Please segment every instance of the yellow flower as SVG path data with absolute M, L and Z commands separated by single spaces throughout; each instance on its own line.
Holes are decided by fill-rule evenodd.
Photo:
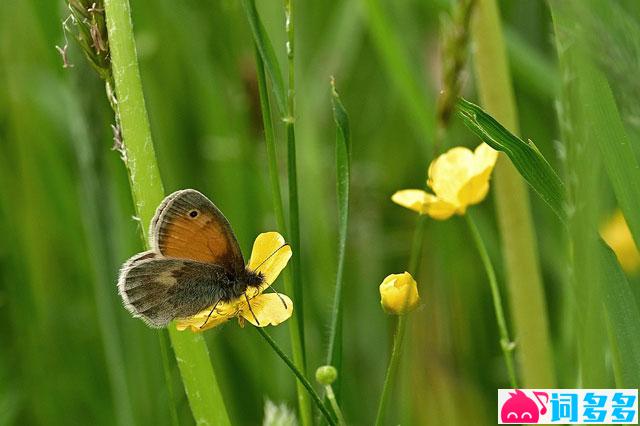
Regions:
M 603 238 L 615 253 L 623 269 L 628 273 L 634 273 L 640 271 L 640 255 L 623 215 L 619 209 L 601 229 L 601 234 Z
M 273 293 L 262 294 L 275 280 L 287 264 L 292 254 L 290 246 L 286 245 L 283 237 L 276 231 L 259 234 L 254 243 L 251 256 L 247 266 L 248 269 L 261 272 L 264 277 L 264 282 L 259 288 L 249 287 L 245 293 L 250 300 L 249 305 L 244 295 L 239 298 L 228 303 L 219 302 L 215 310 L 207 320 L 212 307 L 206 309 L 191 317 L 177 320 L 176 328 L 181 331 L 189 328 L 194 332 L 199 332 L 219 325 L 234 317 L 238 317 L 241 325 L 245 319 L 255 326 L 262 327 L 269 325 L 277 325 L 285 321 L 292 315 L 293 309 L 292 301 L 286 295 Z M 202 327 L 206 320 L 206 326 Z
M 434 160 L 429 167 L 427 185 L 434 191 L 433 195 L 422 190 L 414 189 L 401 190 L 392 195 L 392 201 L 402 206 L 423 214 L 427 214 L 434 219 L 445 220 L 454 214 L 463 215 L 469 205 L 477 204 L 485 198 L 488 192 L 490 176 L 498 157 L 498 152 L 493 149 L 483 142 L 473 151 L 464 147 L 454 147 Z
M 417 284 L 413 277 L 407 271 L 402 274 L 392 274 L 387 276 L 379 286 L 382 307 L 387 313 L 392 314 L 401 315 L 409 312 L 417 306 L 420 300 L 417 288 Z

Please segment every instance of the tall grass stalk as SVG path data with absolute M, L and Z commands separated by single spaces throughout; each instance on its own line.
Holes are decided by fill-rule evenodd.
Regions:
M 287 95 L 287 114 L 284 118 L 286 130 L 287 150 L 287 166 L 289 209 L 289 239 L 293 249 L 291 273 L 292 277 L 292 292 L 297 304 L 297 313 L 294 313 L 294 321 L 290 324 L 292 349 L 295 364 L 304 374 L 306 370 L 306 363 L 304 329 L 304 308 L 303 289 L 301 279 L 301 255 L 299 217 L 299 207 L 297 173 L 295 126 L 295 41 L 294 8 L 293 0 L 284 0 L 288 84 Z M 312 419 L 310 404 L 298 383 L 298 399 L 300 414 L 303 425 L 311 425 Z
M 281 103 L 283 84 L 281 80 L 280 67 L 275 55 L 273 47 L 258 14 L 254 0 L 244 0 L 243 5 L 253 36 L 256 50 L 257 74 L 269 166 L 269 171 L 272 190 L 272 198 L 279 227 L 283 230 L 288 230 L 287 237 L 294 250 L 291 262 L 292 266 L 285 271 L 285 290 L 295 298 L 297 308 L 292 317 L 289 326 L 293 360 L 296 366 L 302 371 L 306 371 L 304 344 L 303 305 L 302 287 L 300 281 L 300 249 L 298 192 L 294 119 L 295 111 L 294 37 L 293 14 L 291 1 L 285 1 L 285 17 L 287 38 L 286 42 L 289 86 L 286 96 L 286 106 Z M 272 118 L 266 79 L 267 74 L 271 79 L 271 88 L 286 127 L 288 191 L 289 203 L 289 227 L 285 226 L 285 220 L 279 181 Z M 297 383 L 297 392 L 300 417 L 304 425 L 311 424 L 312 418 L 310 403 L 302 385 Z
M 285 0 L 284 6 L 285 14 L 286 45 L 288 81 L 287 98 L 287 114 L 284 118 L 286 130 L 287 152 L 288 189 L 289 201 L 289 237 L 292 245 L 295 249 L 292 257 L 294 292 L 297 304 L 297 324 L 300 336 L 303 372 L 305 359 L 304 346 L 304 333 L 303 296 L 301 278 L 300 249 L 299 206 L 298 193 L 295 124 L 295 36 L 293 0 Z
M 475 244 L 479 253 L 489 281 L 496 318 L 500 336 L 500 344 L 505 361 L 510 382 L 512 388 L 517 388 L 517 380 L 515 371 L 513 358 L 514 344 L 510 339 L 503 309 L 501 296 L 494 268 L 488 253 L 486 246 L 478 229 L 470 211 L 466 211 L 465 218 Z
M 271 109 L 269 95 L 266 78 L 264 63 L 256 46 L 255 57 L 258 86 L 262 116 L 265 143 L 268 162 L 268 167 L 271 190 L 272 202 L 277 225 L 283 234 L 287 235 L 287 229 L 284 212 L 279 176 L 279 169 L 277 159 L 277 155 Z
M 398 368 L 402 352 L 405 331 L 407 324 L 408 314 L 397 316 L 391 357 L 387 369 L 376 416 L 375 425 L 378 426 L 385 424 L 386 411 Z M 419 216 L 415 231 L 409 260 L 408 271 L 412 276 L 416 277 L 422 250 L 427 217 Z
M 142 89 L 128 0 L 105 0 L 105 9 L 111 57 L 111 65 L 118 102 L 117 111 L 124 143 L 123 156 L 128 171 L 136 212 L 141 224 L 144 244 L 147 244 L 147 230 L 156 208 L 165 195 L 157 164 Z M 225 406 L 213 370 L 204 338 L 199 334 L 178 331 L 170 326 L 169 333 L 192 412 L 197 424 L 209 424 L 230 425 Z
M 276 217 L 276 221 L 279 228 L 287 235 L 287 228 L 285 218 L 280 185 L 274 132 L 272 121 L 272 115 L 267 87 L 266 75 L 264 63 L 260 54 L 256 46 L 255 60 L 256 59 L 258 85 L 264 130 L 264 134 L 268 160 L 273 205 Z M 293 315 L 290 327 L 292 350 L 294 357 L 297 366 L 304 365 L 304 358 L 301 354 L 301 344 L 298 332 L 300 326 L 296 323 L 297 315 Z M 302 414 L 309 407 L 309 403 L 303 388 L 303 383 L 297 382 L 297 389 L 300 413 L 303 421 L 310 421 L 311 417 L 311 412 Z M 292 272 L 288 269 L 284 271 L 284 280 L 286 291 L 294 295 L 293 279 Z
M 555 381 L 551 345 L 548 328 L 547 311 L 542 283 L 528 192 L 523 180 L 508 159 L 501 155 L 496 166 L 494 184 L 496 205 L 512 313 L 519 349 L 522 385 L 526 387 L 554 387 Z M 517 116 L 510 74 L 507 64 L 498 8 L 495 0 L 478 0 L 475 19 L 472 25 L 472 35 L 476 47 L 474 58 L 477 84 L 482 105 L 506 127 L 516 132 L 518 127 Z

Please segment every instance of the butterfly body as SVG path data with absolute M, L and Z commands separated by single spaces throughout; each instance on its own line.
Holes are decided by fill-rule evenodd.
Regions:
M 182 190 L 169 195 L 159 206 L 151 223 L 150 236 L 151 250 L 133 256 L 121 268 L 118 289 L 126 308 L 136 317 L 142 318 L 151 327 L 165 327 L 172 319 L 189 317 L 220 302 L 229 302 L 244 295 L 248 287 L 258 287 L 263 284 L 264 278 L 261 273 L 252 271 L 246 267 L 236 239 L 227 220 L 209 199 L 196 190 Z

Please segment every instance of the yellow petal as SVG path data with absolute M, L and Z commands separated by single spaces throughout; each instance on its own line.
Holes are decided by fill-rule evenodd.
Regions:
M 457 211 L 458 207 L 443 200 L 431 194 L 427 194 L 423 208 L 423 213 L 427 214 L 434 219 L 441 220 L 445 220 L 451 217 Z
M 264 277 L 264 283 L 259 289 L 250 287 L 246 292 L 249 298 L 253 298 L 262 292 L 266 288 L 272 284 L 287 264 L 292 255 L 291 247 L 287 245 L 283 237 L 277 232 L 266 232 L 258 235 L 254 243 L 251 256 L 248 265 L 248 269 L 262 273 Z
M 190 317 L 176 320 L 176 328 L 178 331 L 182 331 L 188 328 L 193 332 L 201 332 L 217 326 L 238 315 L 239 309 L 237 304 L 228 304 L 220 303 L 216 306 L 216 310 L 209 316 L 212 306 Z
M 293 314 L 293 304 L 290 298 L 283 294 L 268 293 L 270 294 L 261 294 L 250 300 L 250 308 L 245 301 L 240 310 L 240 315 L 255 326 L 262 327 L 269 325 L 277 325 L 288 319 Z
M 459 203 L 464 213 L 464 211 L 468 205 L 476 204 L 482 201 L 486 196 L 489 190 L 489 181 L 493 166 L 486 168 L 483 172 L 471 177 L 460 189 L 458 196 Z
M 622 268 L 628 273 L 632 274 L 640 271 L 640 254 L 622 213 L 619 209 L 602 228 L 601 233 L 603 238 L 615 253 Z
M 485 143 L 481 143 L 474 151 L 474 158 L 467 183 L 459 190 L 458 197 L 460 204 L 466 208 L 466 206 L 479 203 L 486 197 L 489 189 L 489 180 L 494 167 L 498 158 L 498 152 Z
M 437 197 L 451 204 L 457 205 L 458 201 L 457 197 L 460 189 L 467 182 L 471 170 L 473 166 L 474 157 L 474 153 L 466 147 L 456 147 L 451 149 L 434 160 L 429 167 L 427 184 L 431 187 Z
M 402 274 L 392 274 L 386 277 L 380 285 L 379 290 L 381 297 L 381 305 L 386 312 L 391 314 L 402 315 L 414 309 L 418 304 L 420 299 L 417 288 L 417 283 L 407 271 Z
M 391 198 L 393 202 L 399 205 L 417 212 L 420 213 L 424 213 L 424 206 L 426 202 L 428 195 L 425 191 L 416 189 L 408 189 L 404 190 L 401 190 L 394 193 Z
M 472 174 L 476 175 L 484 172 L 488 168 L 492 169 L 495 165 L 498 158 L 498 152 L 485 143 L 483 143 L 477 146 L 474 152 L 474 157 L 473 166 L 474 170 Z

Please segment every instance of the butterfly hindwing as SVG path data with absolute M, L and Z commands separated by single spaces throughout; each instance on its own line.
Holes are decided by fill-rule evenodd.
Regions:
M 236 273 L 244 269 L 244 261 L 237 241 L 229 223 L 220 210 L 206 197 L 198 191 L 190 189 L 176 192 L 168 196 L 158 208 L 151 224 L 150 243 L 162 256 L 193 260 L 221 266 L 230 272 Z
M 226 272 L 221 266 L 183 259 L 166 258 L 153 251 L 147 251 L 133 257 L 122 266 L 118 285 L 118 289 L 126 308 L 136 317 L 140 317 L 149 325 L 153 327 L 165 327 L 172 319 L 188 317 L 197 313 L 224 297 L 224 289 L 228 286 Z

